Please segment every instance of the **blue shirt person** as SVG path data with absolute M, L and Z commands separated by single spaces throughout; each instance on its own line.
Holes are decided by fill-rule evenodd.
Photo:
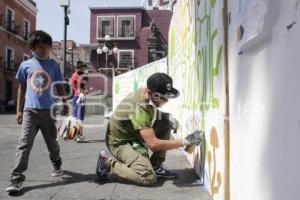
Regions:
M 52 44 L 52 39 L 50 35 L 43 31 L 35 31 L 30 35 L 29 42 L 33 54 L 33 58 L 22 63 L 16 75 L 16 79 L 19 81 L 18 88 L 17 113 L 16 117 L 18 124 L 22 124 L 21 134 L 18 141 L 15 166 L 11 172 L 11 184 L 5 189 L 9 193 L 19 192 L 22 188 L 22 184 L 25 179 L 24 173 L 27 169 L 31 150 L 36 136 L 40 129 L 43 136 L 49 152 L 49 157 L 54 168 L 51 175 L 55 177 L 64 175 L 62 169 L 61 171 L 62 161 L 60 154 L 60 147 L 57 138 L 56 118 L 52 115 L 51 108 L 55 100 L 51 90 L 51 88 L 55 81 L 62 81 L 63 77 L 58 64 L 53 60 L 49 58 L 49 55 Z M 57 93 L 63 98 L 66 96 L 63 84 L 56 84 Z M 64 104 L 64 112 L 68 114 L 68 106 Z M 66 102 L 65 98 L 62 102 Z
M 51 92 L 51 85 L 56 81 L 63 81 L 63 77 L 59 65 L 53 59 L 43 60 L 38 60 L 35 58 L 31 59 L 23 62 L 20 67 L 15 78 L 26 85 L 25 104 L 24 108 L 45 109 L 50 109 L 55 100 Z

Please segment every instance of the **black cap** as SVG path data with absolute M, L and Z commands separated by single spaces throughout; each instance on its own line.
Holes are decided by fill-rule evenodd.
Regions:
M 179 96 L 179 92 L 177 89 L 173 88 L 173 81 L 171 77 L 164 73 L 154 73 L 148 78 L 147 83 L 147 88 L 151 90 L 153 92 L 158 93 L 163 96 L 167 98 L 175 98 Z

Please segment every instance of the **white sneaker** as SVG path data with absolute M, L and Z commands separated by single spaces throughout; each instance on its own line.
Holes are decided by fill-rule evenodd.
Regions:
M 85 143 L 90 142 L 83 136 L 78 135 L 75 140 L 77 143 Z
M 53 170 L 51 175 L 52 177 L 56 177 L 63 176 L 64 173 L 62 172 L 64 171 L 59 168 Z
M 22 188 L 22 186 L 23 182 L 21 181 L 12 181 L 11 185 L 4 190 L 9 193 L 19 192 Z

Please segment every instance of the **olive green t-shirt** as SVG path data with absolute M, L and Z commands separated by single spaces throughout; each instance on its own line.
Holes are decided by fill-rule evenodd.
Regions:
M 140 135 L 140 130 L 149 128 L 153 128 L 152 127 L 156 118 L 156 113 L 157 111 L 154 105 L 153 105 L 146 100 L 144 94 L 145 90 L 146 89 L 142 88 L 132 93 L 122 100 L 113 113 L 112 119 L 110 121 L 110 131 L 108 131 L 108 135 L 113 146 L 114 145 L 122 144 L 135 141 L 143 143 L 142 139 Z

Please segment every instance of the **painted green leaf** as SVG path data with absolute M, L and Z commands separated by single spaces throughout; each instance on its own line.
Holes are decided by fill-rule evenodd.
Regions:
M 206 20 L 210 17 L 209 15 L 205 15 L 203 18 L 199 18 L 199 16 L 196 20 L 196 22 L 200 22 L 200 24 L 203 24 L 205 21 Z
M 215 67 L 213 70 L 213 75 L 214 77 L 219 75 L 219 67 Z
M 219 48 L 218 53 L 216 66 L 219 66 L 222 58 L 223 52 L 223 46 L 222 44 Z
M 216 109 L 219 109 L 220 108 L 220 104 L 218 99 L 215 97 L 212 99 L 212 107 Z
M 213 42 L 216 36 L 217 36 L 218 30 L 217 29 L 213 32 L 212 36 L 212 40 Z
M 202 61 L 203 58 L 202 51 L 199 50 L 198 53 L 198 60 L 199 58 L 198 62 Z
M 216 3 L 216 0 L 211 0 L 211 7 L 214 8 Z
M 222 44 L 219 48 L 217 56 L 217 59 L 216 64 L 213 70 L 213 76 L 218 76 L 219 74 L 219 65 L 220 65 L 223 53 L 223 46 Z

